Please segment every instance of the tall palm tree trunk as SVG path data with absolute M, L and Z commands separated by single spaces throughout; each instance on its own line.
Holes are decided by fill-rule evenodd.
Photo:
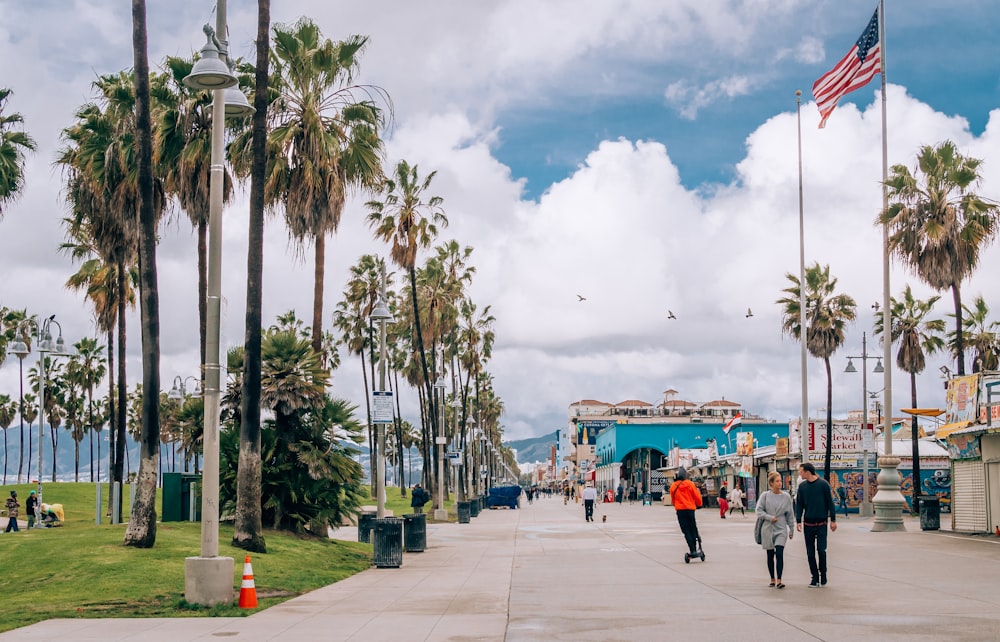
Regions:
M 118 265 L 118 323 L 117 331 L 118 375 L 117 398 L 115 409 L 116 415 L 114 441 L 114 468 L 112 482 L 122 484 L 122 492 L 124 492 L 124 483 L 125 439 L 127 416 L 127 390 L 126 367 L 126 322 L 125 318 L 126 296 L 125 280 L 127 276 L 124 262 L 120 261 Z M 115 516 L 117 522 L 122 521 L 122 502 L 119 500 L 117 512 Z
M 260 403 L 262 372 L 262 296 L 264 217 L 264 183 L 266 160 L 266 133 L 270 16 L 270 0 L 258 0 L 258 23 L 257 27 L 254 107 L 255 111 L 252 123 L 252 154 L 249 233 L 247 265 L 248 269 L 243 385 L 241 399 L 240 446 L 237 479 L 237 500 L 233 539 L 233 545 L 244 549 L 266 554 L 266 543 L 262 530 L 261 486 L 262 474 L 260 414 Z
M 113 328 L 109 328 L 107 334 L 108 341 L 107 345 L 108 359 L 108 396 L 107 409 L 109 444 L 109 464 L 107 470 L 109 482 L 113 482 L 112 475 L 114 460 L 115 427 L 117 420 L 115 394 L 115 360 L 114 356 L 115 338 Z M 100 479 L 101 441 L 99 437 L 98 442 L 98 480 Z M 111 504 L 111 494 L 108 493 L 108 513 L 110 516 Z
M 317 355 L 322 355 L 322 327 L 323 305 L 323 292 L 325 276 L 325 234 L 315 235 L 314 274 L 314 289 L 312 331 L 312 347 Z
M 370 486 L 370 495 L 377 500 L 376 493 L 376 468 L 375 463 L 377 454 L 375 450 L 374 429 L 370 404 L 370 397 L 368 379 L 368 374 L 365 361 L 363 346 L 360 353 L 365 395 L 366 421 L 368 437 L 369 452 Z
M 832 437 L 832 376 L 829 358 L 827 357 L 824 362 L 827 378 L 827 388 L 826 443 L 824 469 L 824 478 L 829 482 L 831 475 Z
M 399 383 L 398 370 L 393 369 L 390 381 L 394 380 L 393 391 L 396 403 L 396 413 L 394 417 L 394 427 L 396 438 L 399 464 L 400 494 L 404 499 L 407 495 L 407 484 L 404 475 L 404 464 L 403 459 L 404 453 L 403 438 L 401 420 L 401 411 L 398 391 L 399 387 Z
M 159 411 L 160 387 L 159 303 L 156 253 L 157 223 L 153 199 L 152 136 L 145 0 L 133 0 L 133 41 L 136 100 L 136 123 L 138 150 L 139 221 L 140 233 L 139 237 L 140 301 L 143 385 L 140 442 L 140 456 L 135 497 L 124 541 L 125 545 L 150 549 L 156 542 L 156 497 L 159 475 L 160 433 L 160 415 Z
M 919 504 L 922 487 L 919 448 L 919 429 L 917 416 L 913 415 L 911 419 L 911 440 L 912 470 L 912 495 L 911 499 L 912 507 L 912 514 L 919 514 Z M 910 387 L 912 408 L 917 408 L 917 398 L 916 373 L 910 373 Z
M 416 340 L 421 360 L 421 367 L 426 391 L 427 409 L 424 431 L 424 446 L 425 450 L 424 457 L 424 477 L 428 484 L 428 488 L 437 489 L 429 484 L 433 476 L 428 474 L 427 467 L 427 462 L 431 461 L 429 455 L 429 436 L 433 434 L 436 423 L 436 417 L 432 383 L 430 379 L 423 339 L 417 295 L 417 287 L 415 275 L 415 268 L 411 266 L 408 270 L 411 289 L 411 300 L 413 308 L 414 323 L 416 335 Z
M 955 310 L 955 335 L 956 339 L 955 348 L 955 356 L 957 363 L 957 368 L 956 375 L 961 376 L 965 375 L 964 351 L 964 343 L 962 317 L 962 311 L 960 285 L 957 283 L 952 285 L 952 291 Z
M 197 241 L 198 263 L 198 299 L 199 323 L 201 378 L 204 383 L 204 367 L 206 360 L 207 314 L 207 221 L 204 217 L 198 222 L 197 231 L 198 237 Z

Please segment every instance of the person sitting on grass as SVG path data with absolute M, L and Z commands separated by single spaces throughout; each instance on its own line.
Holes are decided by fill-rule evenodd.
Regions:
M 65 519 L 64 512 L 62 504 L 51 504 L 41 503 L 41 523 L 47 527 L 58 527 L 62 526 Z

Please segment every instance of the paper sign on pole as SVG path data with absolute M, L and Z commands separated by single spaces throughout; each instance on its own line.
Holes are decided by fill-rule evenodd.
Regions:
M 373 422 L 377 424 L 391 424 L 393 421 L 393 393 L 390 391 L 373 391 Z

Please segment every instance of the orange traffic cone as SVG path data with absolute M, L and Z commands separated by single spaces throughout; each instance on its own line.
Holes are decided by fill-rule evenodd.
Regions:
M 258 604 L 252 568 L 249 554 L 245 558 L 243 575 L 238 606 L 241 608 L 256 608 Z

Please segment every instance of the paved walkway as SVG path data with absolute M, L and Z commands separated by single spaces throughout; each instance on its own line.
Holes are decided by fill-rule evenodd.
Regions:
M 428 551 L 405 555 L 401 569 L 373 569 L 244 618 L 112 619 L 65 619 L 48 621 L 1 635 L 2 640 L 298 640 L 402 641 L 415 640 L 769 640 L 1000 640 L 1000 538 L 958 536 L 946 531 L 922 532 L 915 520 L 907 519 L 908 533 L 870 533 L 871 520 L 841 519 L 839 531 L 830 535 L 830 585 L 823 589 L 807 589 L 809 577 L 800 535 L 786 549 L 785 590 L 768 588 L 764 553 L 752 540 L 753 515 L 720 520 L 715 509 L 697 512 L 708 561 L 683 563 L 683 542 L 672 509 L 657 505 L 598 505 L 596 523 L 585 523 L 581 506 L 543 499 L 516 511 L 486 511 L 469 524 L 428 525 Z M 348 528 L 337 535 L 354 538 Z

